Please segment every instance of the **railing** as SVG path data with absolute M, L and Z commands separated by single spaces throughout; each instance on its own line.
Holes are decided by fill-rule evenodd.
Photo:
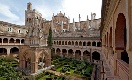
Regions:
M 121 60 L 117 59 L 117 73 L 120 79 L 123 80 L 129 80 L 129 71 L 128 64 Z
M 24 45 L 24 43 L 0 43 L 0 45 Z

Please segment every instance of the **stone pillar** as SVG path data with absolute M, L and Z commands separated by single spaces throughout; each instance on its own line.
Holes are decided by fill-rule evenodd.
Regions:
M 75 51 L 73 49 L 73 56 L 75 59 Z
M 81 61 L 83 61 L 83 52 L 81 50 Z
M 68 57 L 68 56 L 68 49 L 66 53 L 67 55 L 66 57 Z
M 38 71 L 38 62 L 31 62 L 31 73 L 34 73 Z
M 61 48 L 60 51 L 60 56 L 63 57 Z
M 7 48 L 7 56 L 11 55 L 10 54 L 10 49 L 12 48 Z
M 3 38 L 1 38 L 2 40 L 2 46 L 3 44 Z
M 55 51 L 55 55 L 56 53 L 56 49 L 54 47 Z

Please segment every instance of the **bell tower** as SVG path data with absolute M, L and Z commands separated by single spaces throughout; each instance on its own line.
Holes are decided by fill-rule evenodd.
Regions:
M 27 10 L 32 10 L 32 5 L 29 1 L 29 3 L 27 3 Z

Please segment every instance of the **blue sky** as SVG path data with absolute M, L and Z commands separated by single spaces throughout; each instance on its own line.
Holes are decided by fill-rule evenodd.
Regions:
M 20 25 L 24 25 L 25 17 L 25 11 L 27 8 L 27 3 L 30 2 L 32 3 L 32 8 L 37 10 L 38 12 L 42 13 L 43 17 L 44 18 L 48 20 L 52 20 L 51 19 L 54 12 L 55 15 L 61 11 L 61 12 L 66 14 L 67 18 L 69 15 L 71 23 L 73 18 L 74 18 L 76 22 L 79 20 L 78 17 L 79 13 L 81 15 L 81 19 L 82 21 L 87 19 L 87 15 L 88 15 L 90 20 L 91 16 L 91 12 L 96 13 L 96 18 L 100 18 L 101 16 L 101 1 L 103 0 L 0 0 L 0 21 L 10 22 L 11 23 Z

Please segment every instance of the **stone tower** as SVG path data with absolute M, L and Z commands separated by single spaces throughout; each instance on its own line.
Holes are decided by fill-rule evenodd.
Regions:
M 40 26 L 42 22 L 43 21 L 44 21 L 42 17 L 42 14 L 37 11 L 34 9 L 32 9 L 32 5 L 29 1 L 29 3 L 27 3 L 27 10 L 25 10 L 25 26 L 30 27 L 36 27 L 34 26 L 40 27 Z

